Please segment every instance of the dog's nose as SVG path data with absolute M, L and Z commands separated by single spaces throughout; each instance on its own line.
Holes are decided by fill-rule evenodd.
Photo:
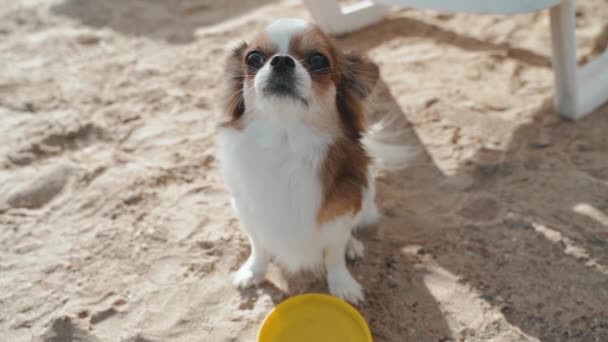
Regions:
M 273 68 L 274 70 L 279 71 L 291 71 L 295 69 L 295 62 L 292 57 L 288 56 L 274 56 L 270 62 L 270 64 Z

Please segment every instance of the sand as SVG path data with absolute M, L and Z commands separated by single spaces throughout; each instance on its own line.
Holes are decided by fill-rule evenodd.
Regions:
M 229 276 L 248 254 L 247 242 L 231 209 L 214 154 L 213 130 L 221 115 L 222 68 L 229 49 L 277 16 L 310 16 L 299 2 L 182 0 L 178 1 L 95 0 L 4 1 L 0 9 L 0 342 L 124 341 L 128 342 L 193 341 L 254 341 L 259 324 L 272 307 L 289 296 L 310 291 L 327 291 L 323 281 L 305 278 L 286 279 L 274 268 L 262 287 L 240 292 L 230 285 Z M 406 131 L 400 138 L 419 152 L 405 171 L 380 173 L 378 180 L 382 222 L 362 235 L 368 253 L 349 267 L 366 289 L 367 301 L 360 308 L 378 342 L 422 341 L 608 341 L 608 105 L 575 124 L 556 117 L 553 107 L 549 25 L 546 12 L 509 17 L 442 14 L 428 11 L 395 11 L 383 22 L 340 39 L 341 46 L 365 50 L 381 67 L 381 79 L 370 104 L 373 118 L 397 117 L 395 126 Z M 582 62 L 603 50 L 608 40 L 608 3 L 604 0 L 577 1 L 578 53 Z

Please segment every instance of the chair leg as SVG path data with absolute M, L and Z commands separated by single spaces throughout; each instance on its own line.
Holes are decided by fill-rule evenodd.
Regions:
M 561 4 L 550 9 L 550 16 L 552 36 L 553 62 L 553 66 L 555 81 L 555 104 L 560 115 L 566 118 L 572 119 L 576 119 L 578 115 L 578 105 L 577 69 L 576 48 L 575 25 L 575 14 L 573 1 L 569 0 L 563 0 Z
M 341 15 L 341 11 L 340 6 L 337 0 L 303 0 L 304 5 L 307 7 L 312 16 L 315 21 L 324 31 L 328 32 L 333 33 L 334 30 L 332 29 L 336 22 L 340 20 Z

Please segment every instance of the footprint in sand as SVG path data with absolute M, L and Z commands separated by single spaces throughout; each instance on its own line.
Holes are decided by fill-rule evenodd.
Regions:
M 182 263 L 182 258 L 170 256 L 169 256 L 153 261 L 146 275 L 149 280 L 160 285 L 168 285 L 177 283 L 186 272 L 186 269 Z
M 136 334 L 127 336 L 128 337 L 124 337 L 119 341 L 122 342 L 153 342 L 162 341 L 161 337 L 149 336 L 147 335 L 149 334 L 137 333 Z
M 608 181 L 608 158 L 606 158 L 606 153 L 602 151 L 586 151 L 581 153 L 581 152 L 575 154 L 570 158 L 570 162 L 580 171 L 595 179 L 603 181 Z
M 98 311 L 91 315 L 90 322 L 92 324 L 96 324 L 106 320 L 111 317 L 117 314 L 119 312 L 114 308 L 109 308 L 107 309 Z
M 109 134 L 102 128 L 90 123 L 86 123 L 71 130 L 65 130 L 46 133 L 42 139 L 34 143 L 32 143 L 12 153 L 7 157 L 10 164 L 19 165 L 21 166 L 30 164 L 38 160 L 54 155 L 56 155 L 63 151 L 80 149 L 88 146 L 100 141 L 108 140 Z
M 22 184 L 9 193 L 6 199 L 6 203 L 11 207 L 16 208 L 39 208 L 52 200 L 55 196 L 59 194 L 68 182 L 70 175 L 73 169 L 65 165 L 55 165 L 43 171 L 35 178 L 29 182 Z
M 488 195 L 480 195 L 467 198 L 462 205 L 457 214 L 469 220 L 481 222 L 494 220 L 499 215 L 501 208 L 496 198 Z
M 49 328 L 44 333 L 42 336 L 41 341 L 46 342 L 60 342 L 73 341 L 100 342 L 102 341 L 85 329 L 76 325 L 67 315 L 54 320 Z

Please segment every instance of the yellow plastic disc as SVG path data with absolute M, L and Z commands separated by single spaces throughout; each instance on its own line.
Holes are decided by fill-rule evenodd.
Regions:
M 323 294 L 304 294 L 287 299 L 274 308 L 266 317 L 258 332 L 258 342 L 368 342 L 372 342 L 370 330 L 365 320 L 356 309 L 346 302 L 336 297 Z

